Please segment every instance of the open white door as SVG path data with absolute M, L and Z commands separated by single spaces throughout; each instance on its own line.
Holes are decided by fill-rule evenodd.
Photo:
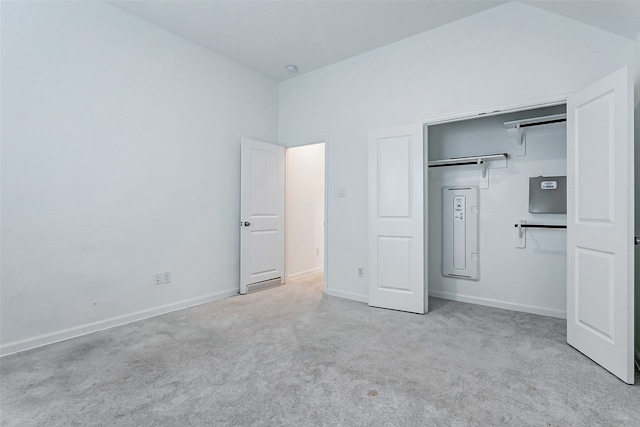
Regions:
M 626 67 L 570 97 L 567 104 L 568 196 L 567 217 L 568 225 L 567 342 L 630 385 L 634 382 L 633 354 L 634 284 L 633 242 L 634 238 L 634 199 L 632 78 Z
M 243 294 L 282 284 L 284 267 L 284 232 L 285 148 L 274 144 L 243 138 L 241 142 L 241 251 L 240 264 L 241 274 L 240 293 Z
M 369 305 L 374 306 L 423 314 L 425 310 L 424 298 L 425 292 L 424 234 L 423 173 L 423 132 L 421 124 L 416 126 L 402 127 L 370 131 L 368 148 L 369 156 L 369 267 L 370 271 L 369 288 Z

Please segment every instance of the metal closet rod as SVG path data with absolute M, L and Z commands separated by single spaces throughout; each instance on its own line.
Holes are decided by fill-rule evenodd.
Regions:
M 526 224 L 514 224 L 514 227 L 519 228 L 517 227 L 526 228 L 549 228 L 562 229 L 566 229 L 568 225 L 554 224 L 528 224 L 524 223 Z
M 520 127 L 521 128 L 536 126 L 541 125 L 551 124 L 555 123 L 566 122 L 566 118 L 562 118 L 560 119 L 550 120 L 537 122 L 531 123 L 521 124 Z

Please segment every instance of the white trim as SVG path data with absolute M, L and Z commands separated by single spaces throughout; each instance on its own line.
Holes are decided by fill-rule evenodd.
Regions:
M 368 295 L 357 294 L 349 292 L 335 290 L 331 289 L 327 289 L 326 292 L 327 295 L 333 296 L 360 302 L 366 303 L 368 304 Z
M 234 296 L 238 294 L 238 287 L 232 289 L 185 300 L 178 302 L 136 312 L 66 329 L 21 340 L 8 343 L 0 346 L 0 356 L 4 356 L 70 339 L 141 320 L 202 304 L 229 297 Z
M 286 281 L 293 280 L 301 279 L 323 271 L 323 267 L 319 267 L 311 269 L 300 272 L 289 274 L 286 277 Z
M 294 139 L 288 142 L 281 142 L 282 145 L 287 148 L 292 148 L 323 143 L 327 143 L 329 136 L 325 134 L 324 136 L 320 136 L 301 139 Z
M 523 312 L 540 315 L 564 319 L 566 319 L 566 312 L 558 310 L 520 304 L 484 298 L 470 296 L 438 291 L 429 291 L 429 296 L 450 300 L 487 306 L 504 309 Z
M 459 121 L 504 114 L 541 108 L 565 104 L 570 94 L 561 95 L 525 102 L 511 104 L 494 108 L 486 108 L 481 110 L 477 110 L 464 112 L 451 113 L 439 116 L 433 117 L 423 121 L 423 125 L 429 126 L 437 124 Z
M 328 248 L 329 244 L 328 237 L 329 236 L 328 229 L 329 195 L 329 171 L 328 167 L 329 155 L 329 135 L 327 135 L 325 139 L 324 168 L 325 166 L 324 176 L 325 180 L 324 185 L 324 255 L 323 259 L 324 281 L 323 285 L 324 293 L 328 293 L 328 272 Z

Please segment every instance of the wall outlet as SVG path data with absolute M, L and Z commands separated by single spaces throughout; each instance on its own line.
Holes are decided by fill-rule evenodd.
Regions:
M 364 277 L 364 267 L 358 267 L 357 274 L 358 277 Z
M 154 284 L 157 285 L 161 284 L 162 282 L 162 275 L 161 273 L 158 273 L 154 274 Z
M 162 275 L 162 283 L 170 283 L 171 281 L 171 272 L 169 271 L 167 272 L 163 272 Z

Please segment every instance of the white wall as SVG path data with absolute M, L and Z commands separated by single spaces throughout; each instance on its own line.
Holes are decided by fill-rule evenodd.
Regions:
M 286 148 L 286 201 L 285 258 L 286 280 L 291 280 L 304 275 L 322 271 L 324 263 L 324 215 L 325 143 Z
M 103 2 L 2 2 L 2 290 L 1 315 L 2 353 L 6 353 L 196 303 L 235 294 L 239 283 L 239 137 L 277 140 L 277 83 Z M 153 285 L 153 272 L 172 271 L 172 284 L 159 286 Z
M 442 186 L 480 186 L 481 172 L 478 166 L 464 166 L 429 168 L 428 187 L 429 293 L 434 296 L 559 317 L 566 318 L 567 237 L 565 229 L 526 229 L 526 248 L 517 248 L 514 224 L 521 220 L 531 223 L 552 224 L 566 224 L 566 214 L 529 214 L 529 178 L 540 176 L 567 176 L 565 123 L 528 128 L 526 132 L 526 156 L 520 156 L 520 145 L 505 135 L 504 122 L 566 112 L 564 105 L 550 108 L 534 110 L 431 126 L 428 132 L 429 161 L 480 154 L 509 153 L 505 168 L 491 168 L 493 162 L 489 162 L 489 187 L 479 189 L 478 205 L 479 281 L 442 276 Z
M 634 42 L 521 3 L 509 3 L 422 34 L 281 83 L 279 87 L 279 139 L 290 140 L 317 135 L 329 135 L 328 166 L 328 293 L 360 300 L 367 301 L 367 280 L 356 278 L 357 266 L 367 266 L 367 134 L 369 129 L 418 122 L 444 115 L 481 110 L 562 95 L 579 89 L 634 60 Z M 347 189 L 347 198 L 336 198 L 336 191 L 341 185 Z

